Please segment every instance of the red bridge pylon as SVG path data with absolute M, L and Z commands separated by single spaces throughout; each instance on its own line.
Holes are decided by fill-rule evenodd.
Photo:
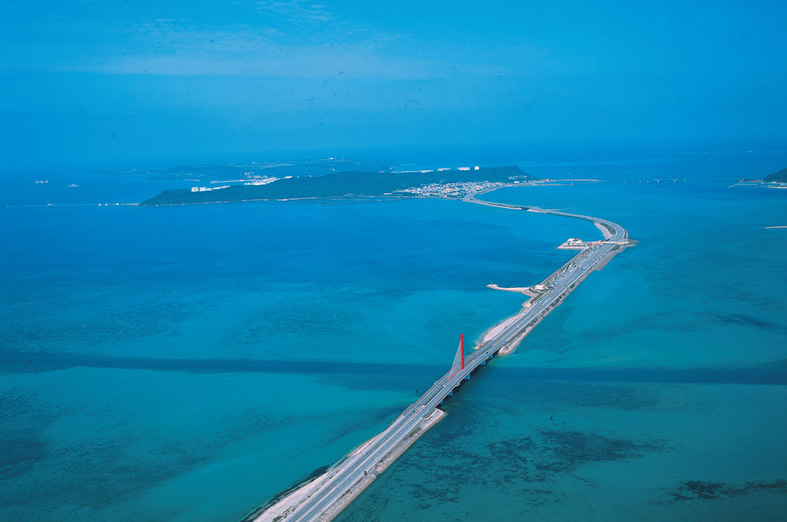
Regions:
M 462 370 L 463 370 L 465 366 L 464 361 L 464 345 L 463 334 L 460 334 L 460 341 L 459 346 L 452 365 L 451 372 L 451 377 L 449 377 L 449 380 L 457 373 Z

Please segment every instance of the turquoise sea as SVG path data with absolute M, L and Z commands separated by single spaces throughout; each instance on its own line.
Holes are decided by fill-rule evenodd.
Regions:
M 53 172 L 7 174 L 0 187 L 11 208 L 0 211 L 0 520 L 237 520 L 274 495 L 333 462 L 384 427 L 450 366 L 460 332 L 471 340 L 521 307 L 521 295 L 489 290 L 485 285 L 518 286 L 537 283 L 572 255 L 554 248 L 568 237 L 599 238 L 598 229 L 583 221 L 442 200 L 276 202 L 158 208 L 94 204 L 136 202 L 179 184 L 126 175 Z M 757 177 L 787 166 L 787 153 L 742 153 L 606 161 L 518 162 L 528 173 L 545 178 L 604 178 L 610 183 L 510 188 L 487 194 L 484 198 L 595 215 L 620 222 L 639 243 L 593 274 L 509 356 L 499 358 L 472 378 L 446 406 L 448 414 L 338 518 L 347 521 L 373 520 L 668 519 L 781 520 L 787 500 L 787 229 L 764 228 L 787 225 L 787 191 L 730 185 L 739 177 Z

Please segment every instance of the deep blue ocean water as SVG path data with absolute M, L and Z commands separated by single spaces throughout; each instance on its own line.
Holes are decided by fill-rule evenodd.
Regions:
M 554 248 L 568 237 L 599 238 L 598 229 L 582 221 L 441 200 L 256 203 L 159 208 L 94 205 L 136 202 L 179 184 L 138 177 L 59 172 L 15 175 L 0 182 L 0 188 L 12 208 L 0 211 L 0 311 L 0 520 L 235 520 L 318 468 L 330 464 L 380 430 L 450 366 L 459 332 L 473 339 L 521 307 L 520 295 L 489 290 L 485 285 L 518 286 L 537 283 L 572 255 Z M 342 520 L 604 519 L 663 518 L 778 519 L 787 495 L 787 277 L 787 229 L 765 229 L 787 224 L 787 191 L 732 185 L 734 179 L 779 170 L 787 159 L 780 153 L 561 163 L 520 163 L 536 177 L 602 177 L 614 183 L 513 188 L 495 191 L 484 198 L 597 215 L 622 223 L 639 242 L 587 279 L 516 351 L 479 372 L 447 406 L 449 414 L 345 511 Z

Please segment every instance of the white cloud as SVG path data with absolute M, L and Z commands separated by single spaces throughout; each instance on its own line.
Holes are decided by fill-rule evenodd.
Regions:
M 359 37 L 335 41 L 295 41 L 275 28 L 268 27 L 262 28 L 239 25 L 217 29 L 201 26 L 186 26 L 169 19 L 159 19 L 134 27 L 125 38 L 133 40 L 120 41 L 116 47 L 109 45 L 102 47 L 99 52 L 87 53 L 85 57 L 60 65 L 59 70 L 116 74 L 153 74 L 183 76 L 206 75 L 254 75 L 290 78 L 362 78 L 425 79 L 467 74 L 488 73 L 497 66 L 485 64 L 464 65 L 446 57 L 431 57 L 423 51 L 412 57 L 405 39 L 392 35 L 373 40 Z
M 256 8 L 260 13 L 270 14 L 287 18 L 291 21 L 297 21 L 301 23 L 316 22 L 324 23 L 334 21 L 337 19 L 336 15 L 329 10 L 325 5 L 312 3 L 304 0 L 296 0 L 280 1 L 260 1 L 256 3 Z
M 546 51 L 533 47 L 497 47 L 479 51 L 457 45 L 430 45 L 416 36 L 395 34 L 377 30 L 365 24 L 342 19 L 322 4 L 301 0 L 254 2 L 253 8 L 270 16 L 269 23 L 259 19 L 249 19 L 247 23 L 227 23 L 216 25 L 191 23 L 170 17 L 162 17 L 114 28 L 99 45 L 60 59 L 53 66 L 56 70 L 113 74 L 150 74 L 176 76 L 223 75 L 334 79 L 367 78 L 394 79 L 423 79 L 456 78 L 460 81 L 462 76 L 492 77 L 529 75 L 544 71 L 558 63 Z
M 179 76 L 218 75 L 270 76 L 288 78 L 372 78 L 429 78 L 443 76 L 454 67 L 427 60 L 383 55 L 376 50 L 357 45 L 331 44 L 308 46 L 287 46 L 269 43 L 249 35 L 212 34 L 204 36 L 210 44 L 188 45 L 182 42 L 176 46 L 168 45 L 164 48 L 147 52 L 109 57 L 99 57 L 62 67 L 68 71 L 92 72 L 114 74 L 154 74 Z

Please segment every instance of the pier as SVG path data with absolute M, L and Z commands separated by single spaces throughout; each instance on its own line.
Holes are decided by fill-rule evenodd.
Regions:
M 384 430 L 338 462 L 324 474 L 271 504 L 260 507 L 246 517 L 243 522 L 264 522 L 327 521 L 332 519 L 359 494 L 421 435 L 445 414 L 439 407 L 474 372 L 500 354 L 510 353 L 535 326 L 545 317 L 594 270 L 600 270 L 615 254 L 636 243 L 629 239 L 627 231 L 618 224 L 599 218 L 531 207 L 497 204 L 468 198 L 464 201 L 515 210 L 552 214 L 591 221 L 604 232 L 605 239 L 585 244 L 574 257 L 540 283 L 544 290 L 528 300 L 520 313 L 507 321 L 505 326 L 465 356 L 462 341 L 451 369 L 439 379 L 415 402 L 409 406 Z

